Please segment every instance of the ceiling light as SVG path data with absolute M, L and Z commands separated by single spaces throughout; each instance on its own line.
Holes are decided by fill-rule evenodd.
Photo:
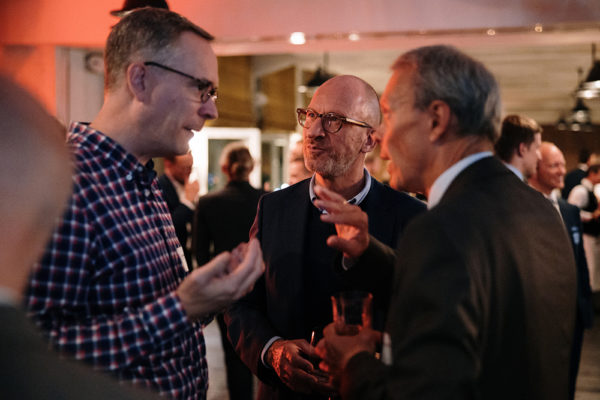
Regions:
M 576 91 L 576 97 L 586 99 L 591 99 L 600 98 L 600 60 L 595 60 L 595 44 L 592 44 L 592 66 L 584 82 L 580 83 L 578 88 Z
M 353 32 L 348 35 L 348 39 L 351 41 L 356 41 L 360 40 L 360 36 L 357 32 Z
M 291 44 L 298 45 L 302 45 L 306 43 L 305 33 L 301 32 L 293 32 L 290 36 L 289 40 Z
M 557 128 L 560 130 L 568 130 L 576 132 L 583 131 L 588 132 L 592 130 L 592 124 L 590 116 L 590 110 L 583 102 L 581 98 L 577 98 L 575 106 L 571 109 L 570 114 L 566 119 L 562 115 L 557 123 Z
M 330 74 L 327 69 L 328 68 L 329 54 L 324 52 L 323 58 L 323 62 L 322 66 L 319 66 L 311 78 L 304 84 L 298 87 L 298 91 L 301 93 L 305 93 L 311 96 L 318 87 L 328 80 L 335 76 Z

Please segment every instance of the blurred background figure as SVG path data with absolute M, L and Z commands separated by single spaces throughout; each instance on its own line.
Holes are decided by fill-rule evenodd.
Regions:
M 378 144 L 373 151 L 367 154 L 365 158 L 365 166 L 371 175 L 385 184 L 388 184 L 389 180 L 389 174 L 386 169 L 388 162 L 382 159 L 380 155 L 381 146 Z
M 304 158 L 302 155 L 298 157 L 290 160 L 288 171 L 289 171 L 289 178 L 288 182 L 290 186 L 305 179 L 312 177 L 312 172 L 307 169 L 305 163 Z
M 576 168 L 568 172 L 565 177 L 564 182 L 564 186 L 561 192 L 564 199 L 568 199 L 568 197 L 571 191 L 575 186 L 579 185 L 582 179 L 585 178 L 587 171 L 589 167 L 592 163 L 597 163 L 598 155 L 592 153 L 587 149 L 583 148 L 579 153 L 578 158 L 578 164 Z
M 219 191 L 210 193 L 200 198 L 196 210 L 193 226 L 193 251 L 198 265 L 204 265 L 216 255 L 224 251 L 229 251 L 236 247 L 239 243 L 249 241 L 249 231 L 255 216 L 259 198 L 264 192 L 252 187 L 249 182 L 249 176 L 254 167 L 254 161 L 247 147 L 239 142 L 229 143 L 223 150 L 220 159 L 220 167 L 228 180 L 226 187 Z M 252 374 L 239 358 L 233 349 L 231 344 L 227 338 L 223 315 L 219 314 L 217 318 L 221 334 L 222 345 L 224 350 L 227 373 L 227 384 L 231 400 L 246 399 L 252 399 Z
M 571 191 L 568 197 L 568 202 L 575 205 L 581 209 L 580 213 L 584 231 L 583 239 L 590 277 L 590 284 L 593 295 L 596 308 L 600 306 L 599 302 L 600 296 L 600 215 L 599 202 L 594 192 L 594 188 L 600 181 L 600 164 L 596 163 L 589 166 L 586 173 L 586 177 L 581 180 L 580 184 L 574 187 Z
M 290 186 L 305 179 L 309 178 L 314 174 L 306 168 L 302 147 L 303 143 L 301 139 L 290 146 L 289 157 L 288 176 L 289 174 L 288 185 Z
M 161 8 L 169 10 L 169 6 L 165 0 L 125 0 L 121 9 L 117 10 L 113 10 L 109 13 L 112 15 L 120 18 L 126 15 L 132 11 L 138 8 L 147 7 Z
M 540 157 L 539 150 L 541 143 L 542 130 L 536 121 L 525 116 L 517 115 L 508 115 L 503 119 L 501 130 L 501 134 L 495 145 L 495 153 L 504 163 L 513 172 L 522 180 L 528 180 L 536 171 L 538 161 Z
M 182 247 L 188 267 L 192 269 L 191 243 L 187 240 L 190 236 L 195 205 L 199 191 L 199 184 L 197 180 L 189 181 L 193 165 L 193 158 L 190 152 L 184 155 L 167 157 L 164 158 L 164 175 L 158 178 L 158 183 L 171 215 L 177 236 Z
M 589 273 L 582 240 L 582 225 L 578 208 L 562 199 L 559 194 L 564 185 L 565 167 L 566 162 L 562 152 L 555 144 L 548 142 L 542 142 L 540 149 L 540 158 L 536 172 L 529 180 L 529 184 L 548 198 L 560 214 L 567 230 L 573 249 L 577 270 L 577 307 L 574 337 L 571 355 L 569 387 L 569 398 L 573 399 L 575 395 L 575 390 L 583 341 L 583 335 L 584 329 L 592 327 L 593 311 L 589 281 Z
M 139 399 L 148 398 L 149 394 L 133 391 L 91 371 L 86 367 L 66 362 L 50 351 L 21 308 L 23 291 L 31 268 L 41 255 L 56 220 L 64 209 L 71 190 L 71 173 L 70 162 L 65 143 L 65 129 L 54 119 L 26 92 L 8 80 L 0 76 L 0 203 L 0 325 L 0 399 Z

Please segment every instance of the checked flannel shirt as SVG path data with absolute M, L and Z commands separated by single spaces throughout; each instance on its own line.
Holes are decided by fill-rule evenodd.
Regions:
M 72 123 L 67 139 L 75 161 L 74 191 L 66 211 L 54 232 L 41 262 L 35 268 L 27 290 L 26 301 L 30 314 L 58 350 L 90 363 L 97 369 L 109 371 L 121 379 L 143 384 L 176 399 L 205 399 L 208 377 L 201 323 L 189 321 L 174 291 L 187 273 L 178 252 L 179 245 L 169 213 L 158 186 L 151 161 L 145 166 L 112 139 L 84 124 Z

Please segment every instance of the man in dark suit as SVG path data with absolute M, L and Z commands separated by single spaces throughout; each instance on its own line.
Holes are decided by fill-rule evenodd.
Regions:
M 0 171 L 2 192 L 0 209 L 0 300 L 0 399 L 115 399 L 140 399 L 153 398 L 150 394 L 139 391 L 98 375 L 86 367 L 61 360 L 58 355 L 51 351 L 22 309 L 22 292 L 33 264 L 41 255 L 54 223 L 64 208 L 72 186 L 70 161 L 64 141 L 65 129 L 40 106 L 30 95 L 10 81 L 0 76 Z
M 391 186 L 427 194 L 430 211 L 413 219 L 400 240 L 396 278 L 380 362 L 373 355 L 377 335 L 367 327 L 354 336 L 339 336 L 331 323 L 325 330 L 317 351 L 325 358 L 321 365 L 340 380 L 342 397 L 350 399 L 416 398 L 426 399 L 565 399 L 568 395 L 569 359 L 575 319 L 575 266 L 568 238 L 559 215 L 541 195 L 520 180 L 492 155 L 493 144 L 498 135 L 501 107 L 498 86 L 492 74 L 480 63 L 449 46 L 431 46 L 415 49 L 401 56 L 393 66 L 393 74 L 382 97 L 383 126 L 377 132 L 382 144 L 382 156 L 390 159 Z
M 164 157 L 165 174 L 158 178 L 158 184 L 162 192 L 172 218 L 176 234 L 184 253 L 188 268 L 192 268 L 191 244 L 188 244 L 188 238 L 191 238 L 191 229 L 197 197 L 199 192 L 199 185 L 198 181 L 189 181 L 189 177 L 192 171 L 193 163 L 193 156 L 189 153 L 184 155 Z
M 577 294 L 575 328 L 571 359 L 569 387 L 571 400 L 575 395 L 575 389 L 583 340 L 583 332 L 585 328 L 592 328 L 593 310 L 588 268 L 583 245 L 583 232 L 579 208 L 568 203 L 557 195 L 556 190 L 560 190 L 564 185 L 565 167 L 566 163 L 562 151 L 556 146 L 549 142 L 543 142 L 540 148 L 541 159 L 538 164 L 537 172 L 529 181 L 530 185 L 550 200 L 560 213 L 570 238 L 575 258 L 577 269 Z
M 404 193 L 397 192 L 370 177 L 364 166 L 365 155 L 375 147 L 374 133 L 381 120 L 377 96 L 372 87 L 360 79 L 352 76 L 339 76 L 328 81 L 317 90 L 307 109 L 298 109 L 298 120 L 303 129 L 303 152 L 307 168 L 315 172 L 314 176 L 282 190 L 265 195 L 261 199 L 251 233 L 261 241 L 266 268 L 265 278 L 260 280 L 250 294 L 230 308 L 226 315 L 229 337 L 244 362 L 262 381 L 259 393 L 260 399 L 290 399 L 332 394 L 326 374 L 313 367 L 314 347 L 308 343 L 312 332 L 320 336 L 322 327 L 332 320 L 330 297 L 338 291 L 350 288 L 371 289 L 370 284 L 379 283 L 389 291 L 392 273 L 369 276 L 363 282 L 346 278 L 345 268 L 352 270 L 368 246 L 390 247 L 395 245 L 409 220 L 424 209 L 424 204 Z M 320 187 L 326 187 L 338 193 L 344 200 L 343 206 L 356 216 L 366 212 L 363 222 L 371 236 L 365 235 L 359 244 L 341 254 L 327 245 L 338 240 L 335 233 L 352 241 L 354 230 L 328 223 L 317 205 Z M 384 313 L 381 306 L 386 303 L 375 296 L 375 303 L 382 323 Z
M 586 177 L 588 167 L 592 164 L 592 160 L 596 160 L 597 156 L 595 154 L 591 154 L 589 150 L 585 149 L 582 149 L 579 154 L 578 159 L 578 164 L 576 168 L 570 171 L 565 175 L 564 182 L 564 186 L 561 191 L 562 197 L 567 200 L 571 191 L 575 186 L 579 185 L 582 179 Z

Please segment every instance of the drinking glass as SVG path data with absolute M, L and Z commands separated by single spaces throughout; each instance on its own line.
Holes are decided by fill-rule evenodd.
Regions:
M 365 291 L 343 291 L 331 297 L 333 314 L 333 320 L 337 335 L 353 335 L 357 334 L 359 330 L 365 327 L 371 327 L 372 317 L 372 294 Z

